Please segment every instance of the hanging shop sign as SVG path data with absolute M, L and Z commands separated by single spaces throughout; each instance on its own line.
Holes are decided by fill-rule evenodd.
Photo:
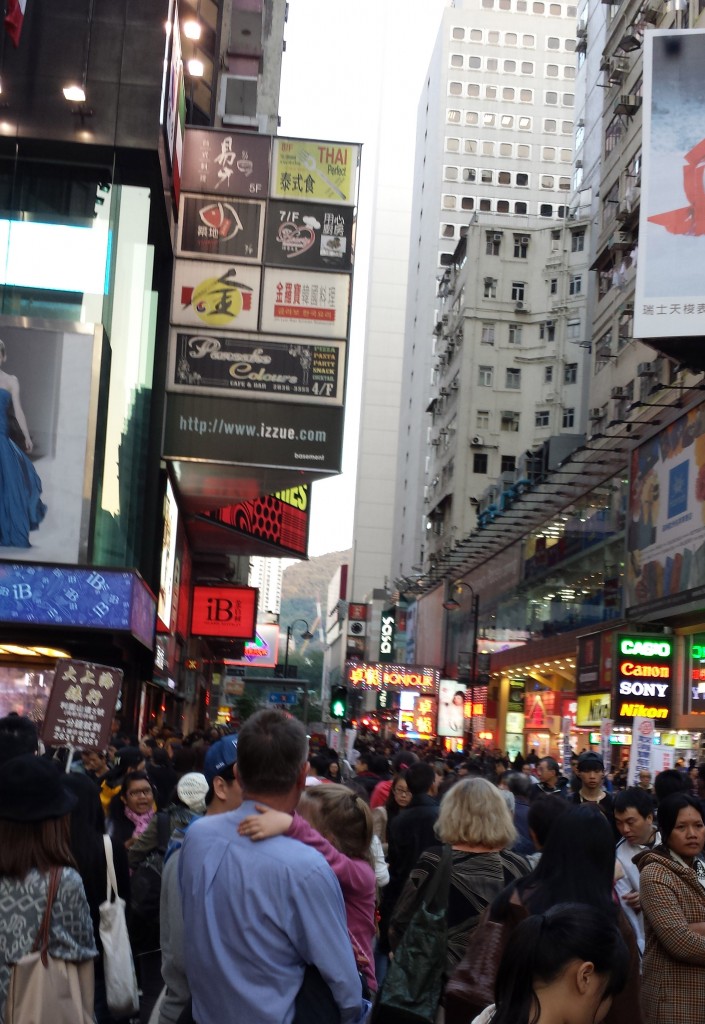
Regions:
M 184 191 L 213 194 L 219 196 L 265 197 L 268 193 L 271 138 L 265 135 L 189 128 L 186 133 L 186 140 L 181 184 Z
M 261 262 L 265 203 L 241 199 L 227 199 L 215 196 L 183 195 L 181 202 L 177 251 L 183 256 L 210 259 L 233 259 L 243 262 Z
M 274 334 L 329 338 L 343 340 L 347 337 L 351 276 L 342 274 L 327 274 L 295 270 L 288 268 L 265 268 L 262 295 L 261 330 Z
M 232 586 L 194 586 L 193 591 L 191 634 L 197 636 L 230 639 L 252 640 L 256 635 L 256 618 L 258 594 L 257 588 Z
M 423 695 L 414 699 L 413 722 L 413 730 L 422 736 L 431 736 L 434 732 L 434 726 L 436 722 L 438 708 L 437 707 L 437 698 Z
M 351 205 L 355 203 L 357 191 L 357 176 L 360 153 L 360 146 L 318 141 L 277 137 L 273 139 L 271 196 L 275 198 L 320 200 L 330 203 Z
M 577 708 L 576 725 L 580 728 L 589 728 L 602 725 L 603 720 L 609 720 L 611 712 L 611 693 L 598 693 L 596 694 L 582 694 L 577 697 Z
M 382 610 L 380 630 L 379 658 L 380 662 L 388 663 L 394 659 L 395 639 L 395 606 Z
M 616 668 L 615 721 L 624 722 L 639 718 L 655 720 L 661 728 L 670 722 L 674 660 L 674 644 L 672 638 L 662 635 L 651 636 L 639 634 L 630 635 L 616 634 Z
M 169 368 L 167 391 L 197 394 L 246 393 L 248 397 L 274 401 L 279 399 L 317 404 L 341 405 L 344 397 L 345 345 L 341 342 L 294 341 L 290 338 L 265 338 L 261 335 L 221 335 L 206 333 L 192 333 L 176 330 L 171 332 Z
M 265 262 L 271 265 L 294 266 L 305 269 L 347 271 L 352 267 L 352 237 L 354 218 L 354 208 L 311 203 L 269 202 L 265 241 Z
M 346 662 L 346 677 L 349 685 L 355 688 L 363 688 L 378 689 L 384 687 L 399 691 L 411 689 L 427 693 L 437 693 L 441 670 L 432 667 L 409 665 L 391 665 L 375 663 Z
M 249 331 L 257 331 L 261 270 L 251 266 L 176 259 L 172 295 L 172 322 L 191 327 Z
M 684 688 L 684 714 L 705 715 L 705 633 L 698 633 L 686 638 L 686 642 L 689 647 L 689 683 Z

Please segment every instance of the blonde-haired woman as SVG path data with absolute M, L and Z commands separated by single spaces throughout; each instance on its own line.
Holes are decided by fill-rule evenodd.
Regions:
M 443 798 L 435 829 L 441 843 L 450 845 L 452 850 L 452 864 L 448 908 L 448 931 L 447 974 L 455 967 L 464 954 L 468 939 L 483 910 L 509 883 L 528 874 L 532 868 L 526 858 L 509 850 L 516 840 L 516 831 L 505 801 L 495 786 L 485 779 L 469 778 L 456 783 Z M 389 932 L 391 948 L 396 948 L 408 924 L 423 898 L 426 887 L 440 864 L 442 847 L 438 846 L 425 851 L 412 871 L 393 912 Z

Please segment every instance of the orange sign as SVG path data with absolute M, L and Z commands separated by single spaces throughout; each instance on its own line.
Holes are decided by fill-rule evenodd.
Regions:
M 354 687 L 389 688 L 396 691 L 409 689 L 432 693 L 437 693 L 440 676 L 440 670 L 431 667 L 421 666 L 347 662 L 346 669 L 348 684 Z

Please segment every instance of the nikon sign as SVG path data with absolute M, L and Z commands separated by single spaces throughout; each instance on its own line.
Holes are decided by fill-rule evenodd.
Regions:
M 630 722 L 636 717 L 651 719 L 660 727 L 667 727 L 670 721 L 672 696 L 674 661 L 674 645 L 672 637 L 617 634 L 615 722 Z

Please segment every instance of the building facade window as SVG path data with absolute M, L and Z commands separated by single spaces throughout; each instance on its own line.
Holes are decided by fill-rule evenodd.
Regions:
M 578 368 L 578 363 L 570 363 L 565 365 L 564 370 L 564 384 L 573 384 L 577 382 Z
M 519 412 L 509 411 L 505 411 L 501 412 L 500 427 L 501 431 L 515 432 L 519 432 L 520 416 Z
M 553 365 L 547 365 L 544 369 L 544 383 L 552 383 L 553 379 Z
M 486 474 L 488 470 L 488 455 L 485 453 L 474 453 L 473 458 L 473 472 L 477 474 Z
M 569 293 L 571 296 L 580 294 L 582 291 L 582 275 L 571 275 L 569 282 Z
M 493 387 L 493 367 L 484 365 L 478 366 L 478 382 L 479 386 L 488 387 Z
M 501 232 L 487 232 L 486 237 L 486 255 L 498 256 L 500 253 L 500 248 L 502 237 Z
M 497 280 L 492 278 L 485 278 L 483 294 L 485 298 L 496 298 L 497 292 Z
M 521 369 L 513 367 L 506 368 L 505 383 L 505 388 L 519 390 L 521 387 Z
M 555 321 L 545 321 L 540 324 L 539 332 L 540 340 L 551 342 L 555 341 Z
M 537 410 L 535 414 L 535 427 L 549 427 L 550 415 L 549 410 L 545 409 L 546 410 Z
M 514 243 L 513 252 L 514 258 L 526 259 L 528 255 L 529 240 L 529 236 L 516 234 L 514 236 Z
M 489 429 L 490 425 L 490 414 L 489 410 L 478 410 L 476 414 L 476 427 L 479 429 Z
M 501 462 L 500 471 L 504 473 L 513 472 L 516 470 L 516 457 L 511 455 L 501 455 Z
M 564 408 L 563 413 L 562 420 L 562 424 L 563 428 L 573 428 L 575 421 L 575 412 L 574 408 Z
M 522 339 L 522 325 L 518 324 L 510 324 L 508 330 L 508 343 L 514 345 L 521 345 Z
M 525 297 L 525 283 L 514 281 L 511 286 L 511 297 L 512 301 L 524 301 Z
M 495 323 L 486 322 L 482 324 L 481 340 L 482 344 L 486 344 L 493 345 L 495 341 Z

